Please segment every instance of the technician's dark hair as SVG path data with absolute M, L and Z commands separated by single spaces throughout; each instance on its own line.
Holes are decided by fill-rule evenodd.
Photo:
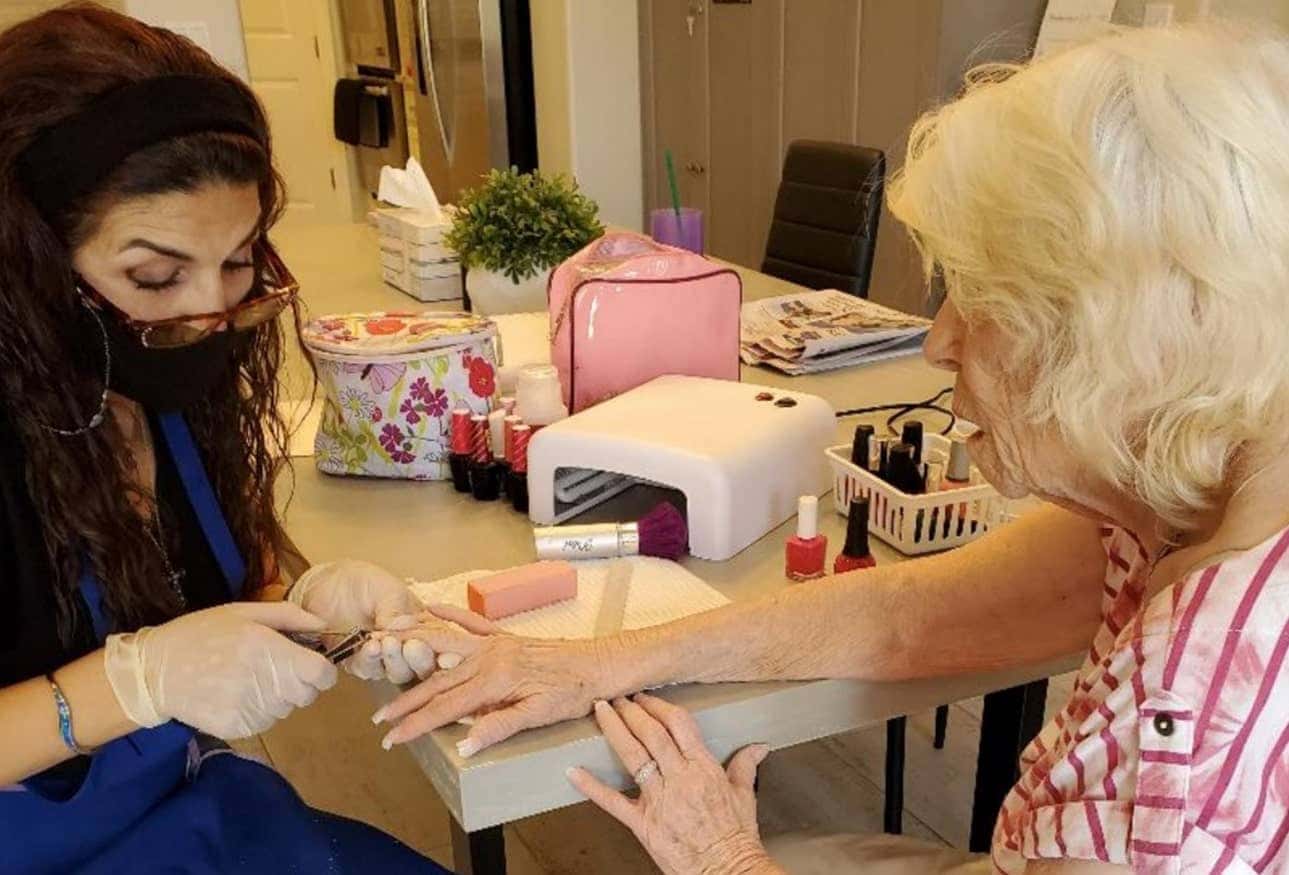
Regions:
M 162 560 L 131 500 L 140 498 L 121 430 L 111 416 L 99 427 L 74 438 L 55 435 L 40 424 L 69 428 L 86 423 L 97 409 L 104 376 L 102 346 L 77 341 L 84 314 L 74 287 L 71 253 L 92 234 L 107 209 L 126 198 L 196 190 L 208 184 L 254 184 L 259 188 L 262 233 L 277 220 L 285 191 L 272 163 L 268 122 L 249 88 L 189 40 L 90 3 L 74 3 L 34 17 L 0 34 L 0 239 L 0 402 L 24 443 L 28 487 L 38 513 L 51 565 L 61 638 L 71 644 L 79 607 L 76 587 L 86 563 L 99 578 L 108 610 L 122 629 L 163 621 L 180 613 L 181 605 L 165 579 Z M 57 216 L 43 217 L 31 202 L 18 175 L 17 157 L 41 130 L 78 113 L 102 95 L 128 83 L 166 75 L 208 75 L 235 84 L 255 107 L 256 137 L 223 133 L 198 133 L 160 142 L 131 155 L 92 193 Z M 272 493 L 277 459 L 286 457 L 287 429 L 278 409 L 278 373 L 284 354 L 284 331 L 275 320 L 256 328 L 238 348 L 235 363 L 222 385 L 187 415 L 213 486 L 247 566 L 246 588 L 250 593 L 267 583 L 283 540 Z

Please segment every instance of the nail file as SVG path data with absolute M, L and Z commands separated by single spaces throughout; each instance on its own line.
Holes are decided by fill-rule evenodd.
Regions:
M 608 565 L 603 590 L 602 600 L 597 613 L 594 629 L 594 637 L 604 637 L 614 635 L 622 630 L 633 571 L 632 563 L 623 559 L 614 560 Z

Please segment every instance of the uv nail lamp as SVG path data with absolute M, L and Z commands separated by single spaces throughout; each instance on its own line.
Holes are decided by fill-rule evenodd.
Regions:
M 697 558 L 726 560 L 793 516 L 802 494 L 823 495 L 832 486 L 825 454 L 837 431 L 832 406 L 816 396 L 736 382 L 681 376 L 664 376 L 536 432 L 528 449 L 529 514 L 535 524 L 550 525 L 567 518 L 569 509 L 558 500 L 559 480 L 567 482 L 570 469 L 611 473 L 680 491 L 686 497 L 690 550 Z

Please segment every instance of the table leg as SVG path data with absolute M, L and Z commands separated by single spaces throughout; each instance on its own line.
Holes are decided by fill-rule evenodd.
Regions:
M 886 751 L 884 799 L 884 830 L 887 834 L 898 835 L 902 833 L 902 823 L 906 732 L 907 717 L 889 718 L 886 724 Z
M 933 745 L 935 749 L 943 749 L 945 745 L 949 714 L 949 705 L 941 705 L 936 708 L 935 719 Z
M 505 843 L 503 826 L 495 826 L 467 834 L 459 825 L 455 819 L 451 817 L 451 839 L 453 855 L 453 866 L 455 875 L 506 875 Z
M 987 694 L 984 699 L 969 847 L 973 853 L 989 852 L 994 827 L 1002 802 L 1019 777 L 1019 756 L 1023 749 L 1041 729 L 1044 717 L 1048 680 L 1042 680 Z

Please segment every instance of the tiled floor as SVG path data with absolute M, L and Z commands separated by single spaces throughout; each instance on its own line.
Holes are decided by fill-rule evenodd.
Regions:
M 448 814 L 410 755 L 400 749 L 385 753 L 378 744 L 382 733 L 367 720 L 375 706 L 360 682 L 344 676 L 339 685 L 306 711 L 294 714 L 267 733 L 239 746 L 272 762 L 311 804 L 374 824 L 444 864 L 451 866 Z M 879 726 L 774 753 L 762 768 L 759 796 L 759 819 L 765 836 L 800 830 L 877 832 L 881 830 L 884 729 Z M 966 845 L 980 718 L 979 699 L 953 706 L 945 750 L 932 748 L 932 712 L 911 716 L 906 754 L 905 833 L 962 847 Z M 507 828 L 507 856 L 513 875 L 630 875 L 657 871 L 631 835 L 606 815 L 586 804 L 517 822 Z M 312 313 L 405 308 L 416 303 L 378 281 L 374 237 L 354 229 L 286 229 L 275 238 L 302 285 L 302 296 Z M 294 353 L 285 376 L 289 398 L 305 395 L 303 358 Z M 1049 709 L 1069 696 L 1070 681 L 1068 675 L 1052 682 Z

